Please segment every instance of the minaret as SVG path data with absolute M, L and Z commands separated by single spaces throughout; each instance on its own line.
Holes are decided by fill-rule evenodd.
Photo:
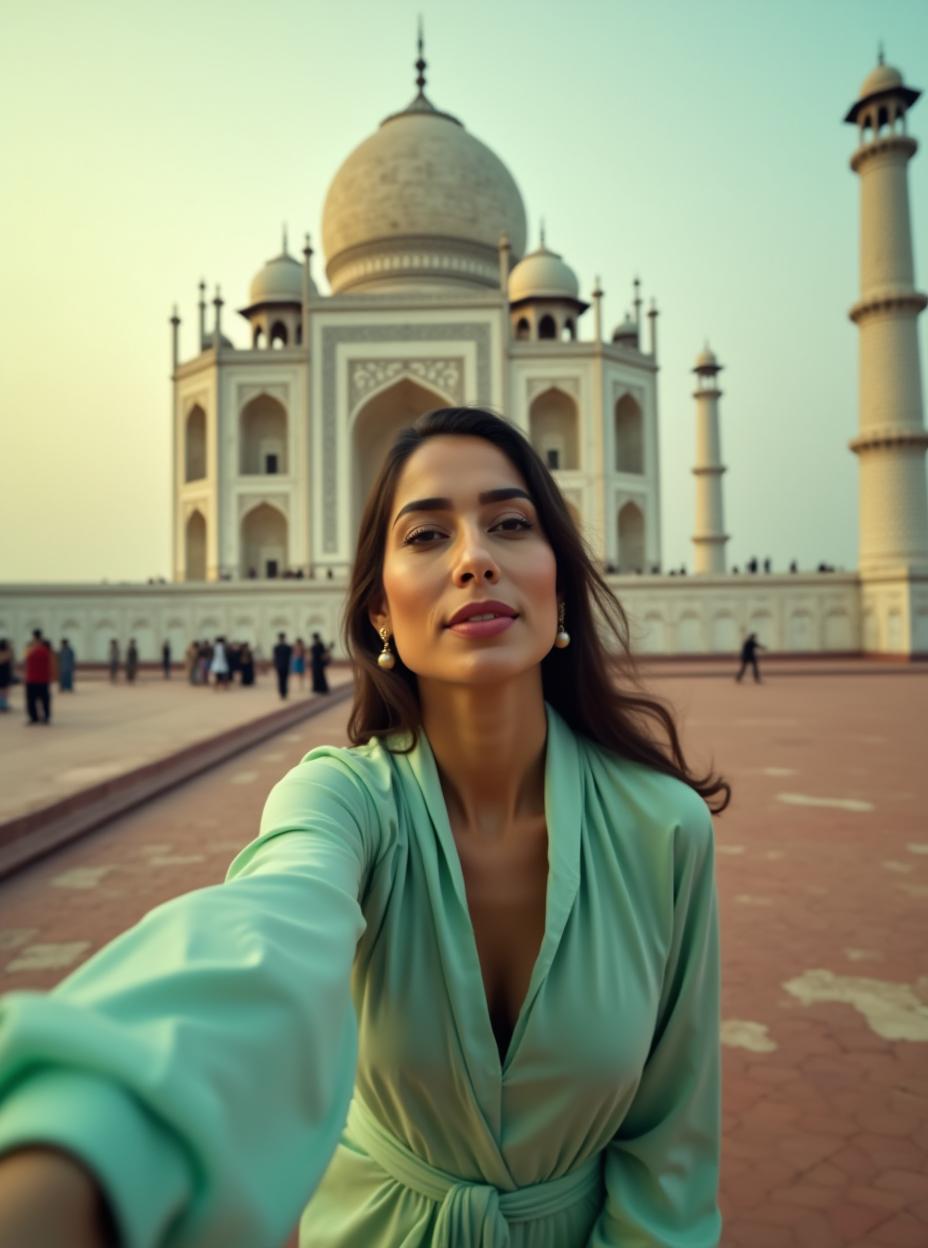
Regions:
M 693 535 L 693 569 L 695 574 L 724 575 L 726 571 L 725 547 L 728 537 L 724 532 L 722 477 L 726 469 L 721 462 L 718 401 L 722 393 L 718 387 L 717 376 L 722 367 L 707 344 L 697 358 L 693 370 L 697 377 L 695 396 L 696 404 L 696 461 L 692 471 L 696 479 L 695 531 Z
M 849 445 L 859 462 L 859 568 L 862 579 L 893 571 L 905 580 L 914 572 L 928 572 L 928 507 L 924 459 L 928 438 L 924 425 L 917 319 L 928 301 L 915 287 L 906 166 L 919 145 L 906 131 L 906 115 L 921 93 L 905 85 L 899 71 L 884 63 L 881 49 L 877 66 L 865 79 L 858 98 L 843 120 L 858 127 L 859 145 L 850 160 L 851 169 L 860 176 L 860 297 L 848 314 L 859 330 L 859 431 Z M 865 649 L 898 649 L 882 626 L 865 639 Z M 912 635 L 898 640 L 903 649 L 918 648 Z

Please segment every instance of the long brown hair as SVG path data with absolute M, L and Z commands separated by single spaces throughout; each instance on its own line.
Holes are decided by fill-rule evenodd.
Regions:
M 629 644 L 629 624 L 623 608 L 596 567 L 570 515 L 560 489 L 532 445 L 514 425 L 483 408 L 441 408 L 425 414 L 398 434 L 371 489 L 364 509 L 344 617 L 345 645 L 355 667 L 355 688 L 347 735 L 354 745 L 394 733 L 409 733 L 411 750 L 416 745 L 421 718 L 417 678 L 396 653 L 394 669 L 382 671 L 376 661 L 383 644 L 369 619 L 369 610 L 383 595 L 382 573 L 389 522 L 398 478 L 407 460 L 428 438 L 445 435 L 481 437 L 502 451 L 524 478 L 556 560 L 558 593 L 563 599 L 571 643 L 563 650 L 553 649 L 541 662 L 543 695 L 574 731 L 615 754 L 677 777 L 698 792 L 716 815 L 728 807 L 732 787 L 718 775 L 695 776 L 683 756 L 671 707 L 646 692 Z M 663 727 L 668 742 L 657 739 L 653 726 Z M 720 792 L 724 795 L 715 807 L 707 800 Z

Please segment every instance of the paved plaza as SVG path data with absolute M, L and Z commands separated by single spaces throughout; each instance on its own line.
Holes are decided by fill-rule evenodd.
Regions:
M 733 803 L 715 822 L 723 957 L 724 1148 L 721 1197 L 725 1248 L 924 1248 L 928 1241 L 928 895 L 928 769 L 925 765 L 924 726 L 928 718 L 928 671 L 924 665 L 887 669 L 846 661 L 829 676 L 822 661 L 793 676 L 767 665 L 764 684 L 736 683 L 724 668 L 655 671 L 651 687 L 676 706 L 688 760 L 698 769 L 712 762 L 734 786 Z M 219 881 L 235 851 L 255 834 L 264 798 L 274 781 L 316 743 L 343 743 L 348 704 L 341 703 L 218 767 L 0 883 L 0 989 L 47 987 L 158 903 L 180 892 Z M 141 719 L 125 723 L 122 748 L 137 751 Z M 225 697 L 190 689 L 191 702 L 217 704 Z M 20 737 L 52 730 L 17 727 Z
M 274 672 L 259 673 L 255 686 L 244 688 L 237 684 L 224 691 L 211 686 L 191 686 L 181 673 L 164 680 L 160 671 L 143 670 L 131 686 L 122 678 L 114 685 L 99 671 L 85 676 L 79 669 L 74 693 L 60 693 L 53 685 L 51 725 L 27 725 L 22 684 L 10 691 L 11 712 L 0 717 L 0 824 L 69 796 L 89 786 L 122 775 L 222 732 L 268 715 L 293 702 L 314 698 L 309 675 L 303 688 L 291 677 L 287 702 L 280 700 Z M 349 667 L 331 666 L 329 682 L 332 688 L 350 679 Z

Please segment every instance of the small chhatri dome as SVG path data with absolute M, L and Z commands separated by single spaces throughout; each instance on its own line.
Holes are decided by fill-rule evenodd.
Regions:
M 281 254 L 267 262 L 251 281 L 249 302 L 251 306 L 267 303 L 275 303 L 302 304 L 303 292 L 303 269 L 301 263 L 288 253 L 285 227 Z M 310 294 L 318 294 L 315 284 L 310 280 Z
M 901 74 L 896 68 L 886 65 L 881 61 L 867 76 L 861 86 L 858 97 L 862 99 L 878 93 L 896 88 L 903 85 L 903 79 Z
M 621 344 L 630 342 L 637 347 L 639 336 L 639 326 L 629 311 L 626 311 L 624 319 L 615 329 L 612 336 L 612 342 Z
M 858 97 L 844 118 L 845 122 L 858 125 L 859 118 L 864 117 L 870 104 L 879 100 L 881 96 L 890 96 L 903 106 L 903 112 L 911 107 L 919 97 L 921 92 L 905 85 L 901 72 L 893 66 L 885 64 L 881 45 L 877 65 L 867 76 L 861 85 Z
M 508 279 L 508 295 L 510 303 L 516 303 L 522 300 L 543 298 L 579 301 L 579 283 L 576 275 L 559 254 L 553 252 L 546 247 L 543 228 L 542 227 L 540 246 L 519 262 L 512 270 Z
M 327 259 L 326 272 L 334 293 L 349 291 L 401 292 L 405 289 L 499 288 L 498 239 L 507 233 L 515 260 L 523 256 L 526 234 L 525 210 L 519 189 L 504 163 L 454 117 L 435 108 L 425 93 L 425 66 L 420 33 L 416 96 L 404 110 L 386 117 L 375 132 L 350 153 L 337 172 L 327 192 L 323 210 L 323 245 Z
M 707 341 L 704 348 L 696 358 L 694 371 L 698 371 L 702 369 L 719 371 L 719 367 L 717 358 L 709 346 Z

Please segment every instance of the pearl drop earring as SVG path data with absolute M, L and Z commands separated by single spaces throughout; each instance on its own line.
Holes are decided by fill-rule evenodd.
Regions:
M 570 636 L 567 632 L 564 626 L 565 605 L 563 602 L 559 604 L 558 617 L 558 632 L 554 643 L 557 648 L 562 649 L 567 647 L 570 643 Z
M 395 657 L 390 647 L 390 635 L 387 628 L 383 627 L 379 631 L 383 644 L 383 649 L 378 656 L 377 661 L 380 668 L 384 670 L 389 670 L 394 668 L 395 664 Z

